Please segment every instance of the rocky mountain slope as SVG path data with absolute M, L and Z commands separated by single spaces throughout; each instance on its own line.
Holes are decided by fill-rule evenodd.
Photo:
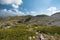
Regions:
M 45 26 L 60 26 L 60 12 L 59 12 L 57 13 L 56 13 L 50 16 L 44 15 L 30 16 L 32 15 L 22 16 L 14 16 L 4 17 L 0 17 L 0 27 L 2 27 L 2 24 L 4 26 L 8 24 L 9 25 L 21 24 L 21 23 L 25 24 L 29 24 L 32 25 L 33 24 Z
M 50 16 L 44 15 L 30 16 L 32 15 L 22 16 L 11 16 L 5 17 L 7 16 L 4 17 L 0 16 L 0 40 L 60 40 L 60 12 L 59 12 L 57 13 L 56 13 Z

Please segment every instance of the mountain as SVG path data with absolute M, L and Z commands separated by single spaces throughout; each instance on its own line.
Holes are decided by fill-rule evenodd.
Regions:
M 60 12 L 58 12 L 54 14 L 50 17 L 54 18 L 53 21 L 52 25 L 56 25 L 60 26 Z
M 60 16 L 60 12 L 58 12 L 52 15 L 53 16 Z
M 26 24 L 33 25 L 33 24 L 45 26 L 60 26 L 60 12 L 58 12 L 50 16 L 46 15 L 41 15 L 33 16 L 29 15 L 23 16 L 10 16 L 4 17 L 0 17 L 0 27 L 2 27 L 2 24 L 4 26 L 8 25 L 6 26 L 11 25 L 22 24 Z

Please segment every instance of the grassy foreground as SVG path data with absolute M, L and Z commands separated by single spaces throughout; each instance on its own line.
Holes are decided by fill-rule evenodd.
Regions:
M 15 26 L 8 29 L 0 29 L 0 40 L 31 40 L 29 39 L 34 40 L 39 40 L 40 36 L 40 34 L 43 34 L 44 37 L 49 40 L 55 40 L 53 39 L 58 40 L 60 39 L 60 27 L 54 26 L 50 27 L 46 27 L 37 25 L 34 25 L 30 26 L 25 24 L 21 24 L 19 25 L 15 25 Z

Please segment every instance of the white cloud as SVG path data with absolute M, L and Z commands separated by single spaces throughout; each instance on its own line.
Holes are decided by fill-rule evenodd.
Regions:
M 60 11 L 55 7 L 51 7 L 46 10 L 50 11 L 48 12 L 55 13 Z
M 2 9 L 1 11 L 0 9 L 0 14 L 3 15 L 7 16 L 5 15 L 10 16 L 8 15 L 13 16 L 11 15 L 15 16 L 14 15 L 20 16 L 24 15 L 24 13 L 18 10 L 17 9 L 13 11 L 13 10 Z
M 60 9 L 59 11 L 57 7 L 49 7 L 48 9 L 40 11 L 41 12 L 37 14 L 39 15 L 43 14 L 51 16 L 52 15 L 57 12 L 60 12 Z
M 56 7 L 51 7 L 47 9 L 49 11 L 53 13 L 54 13 L 58 10 L 57 9 Z
M 36 12 L 32 11 L 31 11 L 32 14 Z
M 19 6 L 24 2 L 21 0 L 0 0 L 0 4 L 4 5 L 2 4 L 7 5 L 11 5 L 14 9 L 9 10 L 5 9 L 3 9 L 1 10 L 0 8 L 0 14 L 4 14 L 9 15 L 7 14 L 12 15 L 19 15 L 17 16 L 22 15 L 24 15 L 24 13 L 18 10 Z
M 19 6 L 14 4 L 12 4 L 12 7 L 16 9 L 17 8 L 19 8 Z
M 14 8 L 18 8 L 19 6 L 20 5 L 24 2 L 21 0 L 0 0 L 0 4 L 4 4 L 9 5 L 9 4 L 13 6 Z
M 40 15 L 38 13 L 34 11 L 30 11 L 30 15 L 37 16 L 35 15 Z
M 29 14 L 30 15 L 36 16 L 37 15 L 41 15 L 41 13 L 34 11 L 30 11 Z
M 12 2 L 12 0 L 0 0 L 0 4 L 11 4 Z

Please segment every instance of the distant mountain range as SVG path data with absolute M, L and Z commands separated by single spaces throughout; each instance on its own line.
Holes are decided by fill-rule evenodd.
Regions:
M 3 25 L 7 23 L 8 24 L 15 24 L 13 25 L 18 24 L 22 24 L 20 23 L 29 24 L 33 24 L 46 26 L 60 26 L 60 12 L 58 12 L 50 16 L 44 15 L 30 16 L 32 15 L 22 16 L 14 16 L 2 17 L 1 15 L 0 20 L 0 26 L 2 24 Z

